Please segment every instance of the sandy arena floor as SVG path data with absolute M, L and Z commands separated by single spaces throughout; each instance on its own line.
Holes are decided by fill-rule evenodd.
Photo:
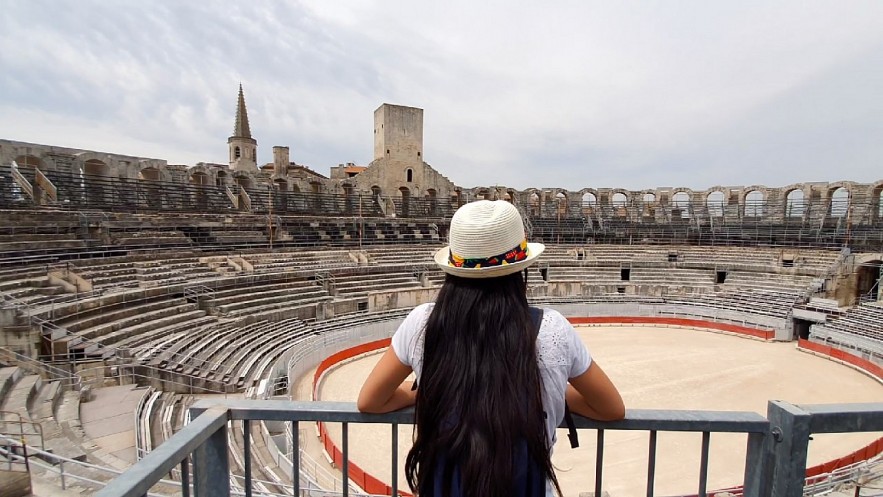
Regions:
M 724 410 L 745 410 L 765 414 L 768 399 L 780 399 L 795 403 L 880 402 L 883 398 L 883 386 L 859 372 L 830 361 L 797 351 L 793 343 L 770 343 L 696 330 L 637 327 L 581 327 L 578 331 L 594 357 L 618 386 L 629 408 Z M 604 489 L 613 497 L 640 495 L 646 491 L 648 432 L 613 432 L 605 433 Z M 701 434 L 663 433 L 658 434 L 656 492 L 660 495 L 697 492 Z M 570 449 L 564 430 L 560 430 L 553 459 L 565 497 L 593 490 L 594 479 L 595 431 L 580 431 L 581 448 Z M 391 473 L 390 428 L 352 424 L 350 431 L 350 459 L 368 472 L 382 479 L 388 479 Z M 744 471 L 745 435 L 712 434 L 708 489 L 723 488 L 740 482 Z M 364 379 L 380 356 L 374 354 L 340 366 L 325 377 L 320 392 L 322 400 L 354 401 Z M 881 434 L 845 434 L 841 435 L 816 435 L 810 446 L 810 466 L 841 456 L 875 439 Z M 411 426 L 402 426 L 400 430 L 400 469 L 410 445 Z M 339 425 L 329 425 L 329 429 L 339 444 Z M 408 488 L 401 477 L 400 488 Z

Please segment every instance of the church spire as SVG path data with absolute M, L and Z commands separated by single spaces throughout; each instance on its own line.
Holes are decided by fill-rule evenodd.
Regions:
M 233 136 L 228 138 L 229 158 L 230 167 L 237 171 L 247 171 L 254 172 L 257 168 L 257 157 L 256 153 L 257 141 L 252 138 L 247 113 L 242 86 L 240 82 L 239 88 L 237 109 L 235 119 Z
M 248 138 L 252 138 L 251 134 L 242 85 L 240 82 L 239 88 L 238 101 L 235 120 L 233 137 Z

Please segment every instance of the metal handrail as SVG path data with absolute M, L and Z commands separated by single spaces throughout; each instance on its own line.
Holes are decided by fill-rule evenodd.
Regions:
M 40 446 L 42 450 L 45 450 L 45 442 L 42 425 L 38 422 L 23 418 L 21 413 L 13 411 L 0 411 L 0 426 L 5 426 L 7 424 L 19 425 L 19 436 L 23 444 L 26 435 L 32 435 L 29 433 L 24 433 L 24 427 L 27 425 L 36 428 L 37 434 L 40 438 Z M 2 418 L 11 415 L 17 417 L 17 420 L 7 420 Z M 0 434 L 6 432 L 6 430 L 0 430 Z
M 797 497 L 805 484 L 806 450 L 810 434 L 852 431 L 883 431 L 883 403 L 801 406 L 775 401 L 770 403 L 767 417 L 748 412 L 629 410 L 624 421 L 598 422 L 576 416 L 577 428 L 598 430 L 598 450 L 596 456 L 596 496 L 603 488 L 604 433 L 611 430 L 638 430 L 651 432 L 651 464 L 648 470 L 648 495 L 652 495 L 655 454 L 654 433 L 661 431 L 701 432 L 703 436 L 699 495 L 708 495 L 705 485 L 710 432 L 748 433 L 745 484 L 739 492 L 748 497 Z M 348 423 L 411 424 L 414 412 L 410 409 L 386 414 L 366 414 L 358 412 L 352 403 L 229 400 L 215 401 L 207 399 L 198 402 L 191 410 L 196 416 L 193 421 L 97 494 L 101 497 L 142 495 L 156 480 L 176 467 L 192 453 L 196 456 L 197 484 L 202 491 L 214 495 L 228 495 L 227 428 L 229 421 L 243 421 L 248 432 L 248 422 L 260 420 L 292 423 L 295 433 L 298 423 L 316 421 L 342 423 L 342 470 L 346 479 L 350 469 L 347 440 Z M 298 457 L 292 461 L 295 486 L 299 488 Z M 189 475 L 189 466 L 181 465 L 181 475 Z M 248 466 L 250 445 L 246 444 L 245 461 Z M 343 487 L 343 495 L 348 495 L 350 489 Z M 397 481 L 392 478 L 393 492 Z M 392 458 L 398 457 L 394 448 Z

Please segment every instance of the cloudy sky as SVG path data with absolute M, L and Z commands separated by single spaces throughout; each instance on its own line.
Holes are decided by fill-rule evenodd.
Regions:
M 253 135 L 259 142 L 259 163 L 272 161 L 272 145 L 289 145 L 292 159 L 327 174 L 329 167 L 347 161 L 367 166 L 373 155 L 373 110 L 385 102 L 424 108 L 424 159 L 459 185 L 555 186 L 567 188 L 741 185 L 846 180 L 869 182 L 883 178 L 883 1 L 864 1 L 560 1 L 556 2 L 476 1 L 416 2 L 399 0 L 209 1 L 93 1 L 7 0 L 0 21 L 0 138 L 167 159 L 171 163 L 226 162 L 239 82 L 244 86 Z

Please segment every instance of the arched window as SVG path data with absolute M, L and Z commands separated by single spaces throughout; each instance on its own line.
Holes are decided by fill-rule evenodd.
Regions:
M 85 162 L 83 168 L 83 174 L 87 176 L 107 176 L 109 168 L 103 161 L 96 159 L 90 159 Z
M 378 197 L 380 196 L 382 191 L 380 187 L 376 185 L 375 185 L 371 187 L 372 197 Z
M 592 192 L 587 192 L 583 194 L 581 200 L 583 208 L 584 207 L 594 208 L 596 206 L 597 200 L 596 196 Z
M 849 204 L 849 191 L 843 187 L 839 187 L 831 192 L 830 197 L 829 215 L 832 217 L 845 217 L 847 213 Z
M 655 212 L 656 194 L 647 192 L 642 195 L 642 215 L 648 217 L 655 217 Z
M 161 177 L 160 172 L 157 168 L 149 167 L 141 170 L 140 172 L 141 176 L 144 180 L 153 181 L 160 181 Z
M 882 188 L 877 191 L 877 193 L 875 197 L 877 202 L 877 210 L 878 216 L 879 218 L 883 218 L 883 188 Z
M 190 178 L 190 183 L 197 186 L 203 186 L 209 184 L 209 179 L 207 174 L 201 171 L 197 171 L 192 174 Z
M 241 155 L 241 150 L 239 146 L 235 146 L 234 149 L 234 160 L 236 159 L 240 159 Z
M 31 155 L 23 155 L 15 158 L 15 162 L 19 168 L 43 168 L 43 164 L 41 159 L 35 156 Z
M 251 189 L 252 185 L 250 178 L 249 178 L 245 176 L 239 176 L 234 178 L 235 183 L 240 186 L 244 189 L 247 190 Z
M 612 202 L 613 206 L 618 208 L 621 207 L 626 207 L 628 203 L 628 198 L 625 194 L 621 192 L 616 192 L 612 197 Z
M 409 168 L 406 171 L 406 182 L 413 182 L 413 170 Z
M 223 171 L 219 171 L 217 172 L 216 181 L 216 186 L 220 187 L 225 185 L 226 181 L 227 173 Z
M 749 217 L 763 217 L 764 198 L 763 193 L 754 189 L 746 194 L 744 202 L 744 216 Z
M 674 208 L 680 210 L 680 214 L 682 218 L 690 218 L 691 202 L 689 194 L 685 192 L 678 192 L 672 196 L 672 201 Z
M 723 216 L 724 204 L 725 196 L 723 192 L 719 191 L 712 191 L 706 198 L 706 207 L 710 216 L 719 217 Z
M 805 209 L 804 194 L 802 190 L 796 189 L 788 192 L 786 199 L 786 217 L 802 217 Z

